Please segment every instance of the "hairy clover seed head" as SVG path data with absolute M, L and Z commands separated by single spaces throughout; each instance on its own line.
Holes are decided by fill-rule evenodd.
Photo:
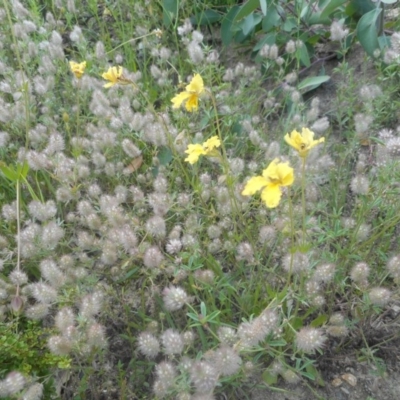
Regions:
M 364 195 L 368 194 L 369 190 L 369 182 L 368 178 L 364 175 L 359 175 L 355 176 L 352 180 L 350 185 L 351 189 L 355 194 Z
M 189 298 L 185 291 L 179 287 L 171 286 L 164 289 L 163 292 L 163 300 L 165 308 L 169 311 L 175 311 L 180 309 L 189 302 Z
M 195 387 L 197 392 L 203 394 L 207 394 L 213 390 L 217 383 L 218 373 L 216 369 L 210 364 L 204 361 L 196 361 L 192 366 L 190 372 L 190 379 Z
M 162 340 L 164 354 L 170 355 L 175 354 L 181 354 L 183 350 L 184 346 L 184 342 L 181 335 L 178 331 L 171 329 L 167 329 L 161 336 L 161 342 Z
M 389 289 L 382 287 L 375 287 L 369 290 L 369 297 L 372 304 L 380 306 L 384 306 L 389 303 L 391 296 L 391 292 Z
M 234 374 L 238 372 L 240 368 L 242 363 L 242 359 L 237 353 L 237 352 L 230 347 L 226 345 L 221 345 L 215 352 L 215 356 L 216 366 L 222 376 L 229 376 Z
M 326 338 L 323 334 L 321 329 L 314 328 L 310 327 L 303 327 L 296 335 L 296 344 L 298 349 L 306 353 L 313 353 L 322 347 L 326 339 Z
M 137 341 L 140 352 L 145 356 L 150 359 L 154 358 L 159 354 L 160 350 L 160 346 L 159 342 L 155 336 L 149 332 L 143 332 L 139 334 Z

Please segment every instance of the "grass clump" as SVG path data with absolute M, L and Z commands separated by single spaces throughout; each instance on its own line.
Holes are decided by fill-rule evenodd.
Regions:
M 163 12 L 139 1 L 132 8 L 125 1 L 105 8 L 69 1 L 43 10 L 33 4 L 5 1 L 0 12 L 4 45 L 1 49 L 0 146 L 2 156 L 0 250 L 0 315 L 4 328 L 1 334 L 8 344 L 14 331 L 20 353 L 8 346 L 0 372 L 1 397 L 39 399 L 55 379 L 61 398 L 141 398 L 212 399 L 221 392 L 230 398 L 246 398 L 255 386 L 276 387 L 301 383 L 325 384 L 320 364 L 325 356 L 356 348 L 370 363 L 379 362 L 370 333 L 372 320 L 376 321 L 398 300 L 399 260 L 397 190 L 399 171 L 397 118 L 386 124 L 387 106 L 397 101 L 391 88 L 371 81 L 339 85 L 327 111 L 318 96 L 305 100 L 304 81 L 298 82 L 300 64 L 289 57 L 302 47 L 300 37 L 260 49 L 261 63 L 229 61 L 225 49 L 210 45 L 208 34 L 187 20 L 169 20 L 163 32 L 156 22 Z M 375 70 L 383 83 L 396 81 L 393 70 L 398 58 L 383 55 Z M 352 72 L 344 59 L 336 71 L 345 83 Z M 70 370 L 69 382 L 56 373 L 56 367 Z M 388 329 L 381 342 L 397 339 L 394 330 Z M 339 27 L 347 35 L 345 26 L 334 26 L 331 40 L 337 40 Z M 396 51 L 396 36 L 389 51 Z

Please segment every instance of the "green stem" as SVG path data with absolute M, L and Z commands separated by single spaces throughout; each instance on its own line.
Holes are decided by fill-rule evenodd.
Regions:
M 306 157 L 302 157 L 302 169 L 301 186 L 302 206 L 302 240 L 303 244 L 305 244 L 306 238 L 306 212 L 305 191 L 305 173 L 306 161 Z

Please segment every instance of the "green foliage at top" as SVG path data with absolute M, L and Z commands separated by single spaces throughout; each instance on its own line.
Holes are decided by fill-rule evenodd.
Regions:
M 367 0 L 316 0 L 312 1 L 298 0 L 294 1 L 284 0 L 248 0 L 241 4 L 237 4 L 224 9 L 205 4 L 203 14 L 193 16 L 193 22 L 199 24 L 216 22 L 221 23 L 221 35 L 222 43 L 226 46 L 232 43 L 247 43 L 253 46 L 254 57 L 265 44 L 282 46 L 290 39 L 303 41 L 305 46 L 298 50 L 297 58 L 303 67 L 309 67 L 315 55 L 315 44 L 325 42 L 330 36 L 330 26 L 333 21 L 341 21 L 351 30 L 345 42 L 345 52 L 358 40 L 371 57 L 376 49 L 381 50 L 388 45 L 383 34 L 383 18 L 386 6 L 394 2 L 390 0 L 386 0 L 374 2 Z M 178 3 L 173 0 L 164 0 L 165 4 Z M 206 15 L 213 15 L 213 18 L 205 19 Z M 219 12 L 219 17 L 211 13 Z

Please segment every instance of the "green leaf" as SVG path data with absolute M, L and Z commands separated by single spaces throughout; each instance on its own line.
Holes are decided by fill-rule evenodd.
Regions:
M 308 67 L 311 65 L 310 58 L 308 52 L 307 46 L 305 45 L 304 45 L 299 48 L 298 47 L 297 53 L 300 59 L 304 66 Z
M 330 0 L 327 4 L 325 8 L 321 11 L 320 18 L 322 20 L 323 20 L 328 17 L 334 12 L 342 5 L 348 0 Z
M 360 19 L 357 25 L 356 31 L 357 37 L 359 41 L 368 55 L 373 56 L 374 51 L 379 48 L 378 36 L 377 27 L 377 21 L 379 16 L 382 11 L 382 8 L 377 8 L 363 15 Z
M 160 163 L 160 165 L 165 166 L 169 164 L 172 160 L 173 158 L 171 150 L 167 147 L 162 147 L 157 156 Z
M 194 24 L 202 26 L 206 25 L 210 25 L 220 21 L 222 19 L 222 15 L 214 10 L 209 9 L 196 15 L 191 21 L 195 23 Z
M 298 329 L 302 327 L 303 325 L 303 321 L 300 317 L 296 317 L 292 319 L 291 324 L 294 329 Z
M 309 364 L 306 366 L 306 370 L 310 378 L 311 379 L 316 382 L 319 386 L 325 386 L 325 383 L 321 375 L 318 370 L 317 370 L 313 364 Z M 304 373 L 303 373 L 304 375 L 306 374 Z
M 297 28 L 297 21 L 294 17 L 291 17 L 287 18 L 283 25 L 283 30 L 287 32 L 291 32 L 293 29 Z
M 163 10 L 163 23 L 165 27 L 169 27 L 172 23 L 175 16 L 177 15 L 178 11 L 178 0 L 163 0 L 162 4 Z
M 327 322 L 328 318 L 329 317 L 325 314 L 321 314 L 323 315 L 320 315 L 311 322 L 310 326 L 315 328 L 321 326 Z
M 297 86 L 298 90 L 302 90 L 305 92 L 311 91 L 321 85 L 321 84 L 330 80 L 330 76 L 324 75 L 325 76 L 310 77 L 306 78 L 300 82 Z
M 267 14 L 267 1 L 265 0 L 259 0 L 260 4 L 261 10 L 264 16 L 268 15 Z
M 255 28 L 257 24 L 261 22 L 262 18 L 260 14 L 253 14 L 255 13 L 248 15 L 241 23 L 240 22 L 242 31 L 245 36 L 249 35 Z
M 277 383 L 278 377 L 276 374 L 272 374 L 268 369 L 263 372 L 262 377 L 263 381 L 269 386 L 271 386 Z
M 240 10 L 236 15 L 234 21 L 238 21 L 250 15 L 253 11 L 257 9 L 260 4 L 260 0 L 249 0 L 241 6 Z
M 281 21 L 281 17 L 278 12 L 276 7 L 275 6 L 271 6 L 269 7 L 267 15 L 263 18 L 262 23 L 262 28 L 264 32 L 268 32 L 274 27 L 280 25 Z
M 235 17 L 238 12 L 240 8 L 239 6 L 233 6 L 229 11 L 225 16 L 226 17 L 222 20 L 221 27 L 221 34 L 222 42 L 226 47 L 232 40 L 233 36 L 232 25 L 235 19 Z
M 276 43 L 276 34 L 271 32 L 266 35 L 254 46 L 253 51 L 258 52 L 265 44 L 272 45 Z
M 2 163 L 0 166 L 0 169 L 7 179 L 8 179 L 13 182 L 16 182 L 18 179 L 18 173 L 6 165 L 7 164 Z

